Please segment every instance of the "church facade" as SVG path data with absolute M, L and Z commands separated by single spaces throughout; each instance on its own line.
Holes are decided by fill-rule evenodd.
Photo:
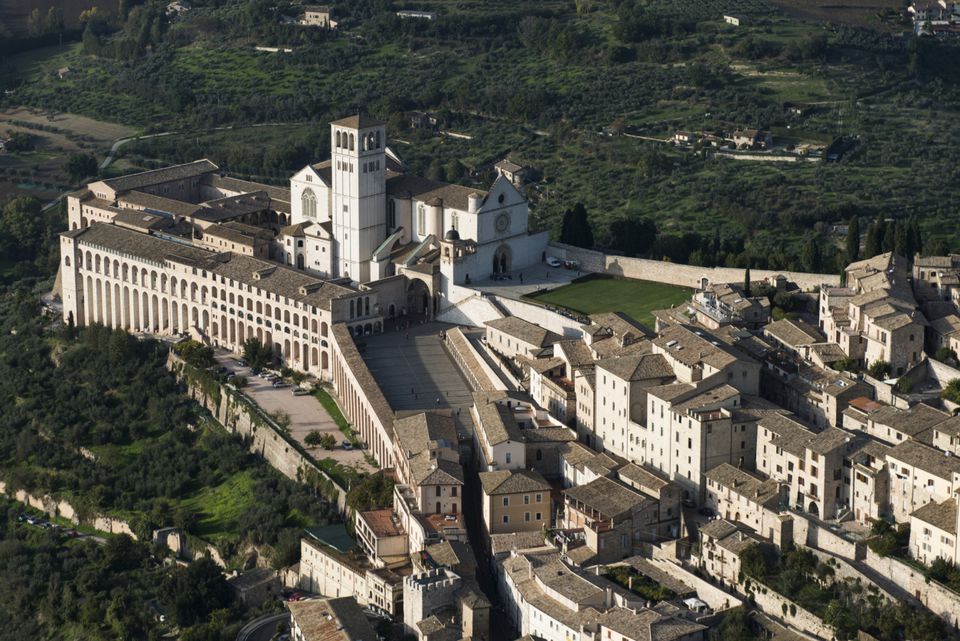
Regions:
M 278 239 L 285 263 L 326 278 L 348 278 L 353 282 L 370 283 L 401 274 L 439 277 L 428 286 L 432 292 L 442 292 L 452 284 L 462 285 L 530 266 L 544 259 L 547 233 L 530 234 L 528 228 L 529 211 L 526 199 L 509 178 L 500 175 L 488 192 L 431 180 L 405 173 L 399 160 L 386 146 L 386 130 L 383 122 L 362 116 L 355 116 L 331 123 L 331 160 L 306 166 L 290 178 L 290 225 L 279 231 Z

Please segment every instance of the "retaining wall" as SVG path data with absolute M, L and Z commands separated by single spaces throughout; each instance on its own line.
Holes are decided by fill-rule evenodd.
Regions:
M 826 551 L 844 559 L 859 560 L 864 558 L 866 545 L 862 543 L 858 544 L 839 535 L 830 530 L 822 523 L 803 513 L 792 511 L 790 513 L 793 519 L 793 540 L 800 545 Z
M 582 320 L 574 319 L 536 304 L 523 301 L 497 296 L 493 299 L 513 316 L 515 316 L 565 337 L 574 338 L 580 338 L 582 334 L 581 326 Z
M 479 293 L 474 291 L 474 295 L 463 299 L 453 306 L 449 307 L 438 314 L 436 320 L 451 324 L 483 327 L 485 322 L 503 317 L 502 313 L 492 303 Z
M 196 381 L 191 381 L 185 374 L 184 362 L 171 351 L 167 364 L 188 386 L 188 391 L 192 398 L 205 407 L 224 428 L 243 437 L 248 441 L 250 451 L 259 455 L 272 466 L 290 479 L 302 482 L 309 471 L 313 471 L 326 482 L 327 489 L 323 491 L 327 499 L 337 504 L 339 510 L 342 514 L 346 507 L 346 490 L 340 486 L 310 458 L 299 450 L 296 446 L 255 403 L 247 399 L 239 392 L 220 384 L 215 384 L 215 392 Z
M 907 592 L 911 594 L 925 606 L 953 626 L 960 626 L 960 595 L 952 591 L 936 581 L 927 581 L 923 573 L 919 570 L 910 565 L 892 557 L 881 557 L 868 548 L 864 563 L 871 568 L 889 579 Z
M 59 517 L 69 520 L 75 525 L 85 525 L 100 531 L 113 534 L 126 534 L 136 540 L 136 536 L 127 522 L 120 519 L 104 515 L 95 515 L 91 518 L 83 519 L 79 518 L 77 511 L 69 502 L 46 495 L 41 497 L 35 496 L 21 489 L 8 495 L 6 483 L 0 481 L 0 494 L 6 495 L 15 500 L 45 513 L 51 517 Z
M 757 607 L 767 615 L 783 621 L 790 626 L 827 640 L 833 639 L 835 635 L 835 630 L 823 622 L 819 617 L 779 594 L 768 586 L 751 580 L 752 594 Z
M 608 255 L 592 250 L 588 250 L 559 243 L 551 243 L 548 247 L 547 253 L 558 258 L 577 260 L 582 270 L 699 289 L 706 278 L 709 283 L 742 283 L 745 270 L 739 268 L 705 267 L 645 259 Z M 751 269 L 751 277 L 758 280 L 767 278 L 776 274 L 781 274 L 804 290 L 810 290 L 821 285 L 840 286 L 840 277 L 836 274 L 820 274 L 799 272 Z

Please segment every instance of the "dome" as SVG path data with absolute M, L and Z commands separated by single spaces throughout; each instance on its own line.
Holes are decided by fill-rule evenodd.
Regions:
M 460 237 L 457 230 L 452 228 L 445 233 L 444 240 L 449 241 L 459 241 Z

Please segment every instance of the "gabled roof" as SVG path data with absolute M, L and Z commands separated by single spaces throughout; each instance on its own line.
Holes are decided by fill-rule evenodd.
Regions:
M 484 493 L 490 496 L 512 494 L 527 492 L 541 492 L 550 490 L 550 485 L 537 470 L 510 470 L 483 472 L 478 473 Z
M 674 377 L 674 372 L 666 358 L 660 354 L 641 354 L 614 358 L 605 359 L 597 362 L 597 367 L 609 372 L 618 378 L 629 382 L 654 379 L 669 378 Z
M 546 329 L 515 316 L 508 316 L 501 318 L 486 321 L 485 325 L 502 332 L 526 343 L 539 347 L 544 347 L 559 340 L 560 336 Z
M 406 454 L 417 454 L 433 447 L 441 447 L 456 450 L 458 446 L 458 436 L 451 416 L 434 412 L 422 412 L 409 416 L 394 420 L 394 429 L 399 447 Z
M 598 512 L 606 518 L 615 519 L 629 512 L 636 506 L 651 499 L 643 494 L 623 484 L 606 477 L 601 476 L 587 484 L 571 488 L 564 491 L 565 496 L 583 504 L 589 508 Z
M 913 512 L 910 516 L 929 524 L 936 528 L 951 534 L 957 534 L 957 502 L 955 498 L 951 498 L 939 503 L 932 501 Z
M 123 192 L 149 186 L 201 175 L 217 171 L 219 167 L 207 159 L 202 159 L 193 162 L 136 173 L 100 181 L 116 192 Z

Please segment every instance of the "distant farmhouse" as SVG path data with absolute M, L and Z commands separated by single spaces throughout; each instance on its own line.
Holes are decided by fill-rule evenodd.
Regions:
M 333 18 L 332 10 L 329 6 L 315 5 L 303 5 L 303 13 L 299 16 L 298 24 L 305 26 L 312 26 L 323 27 L 333 29 L 337 27 L 337 23 Z

